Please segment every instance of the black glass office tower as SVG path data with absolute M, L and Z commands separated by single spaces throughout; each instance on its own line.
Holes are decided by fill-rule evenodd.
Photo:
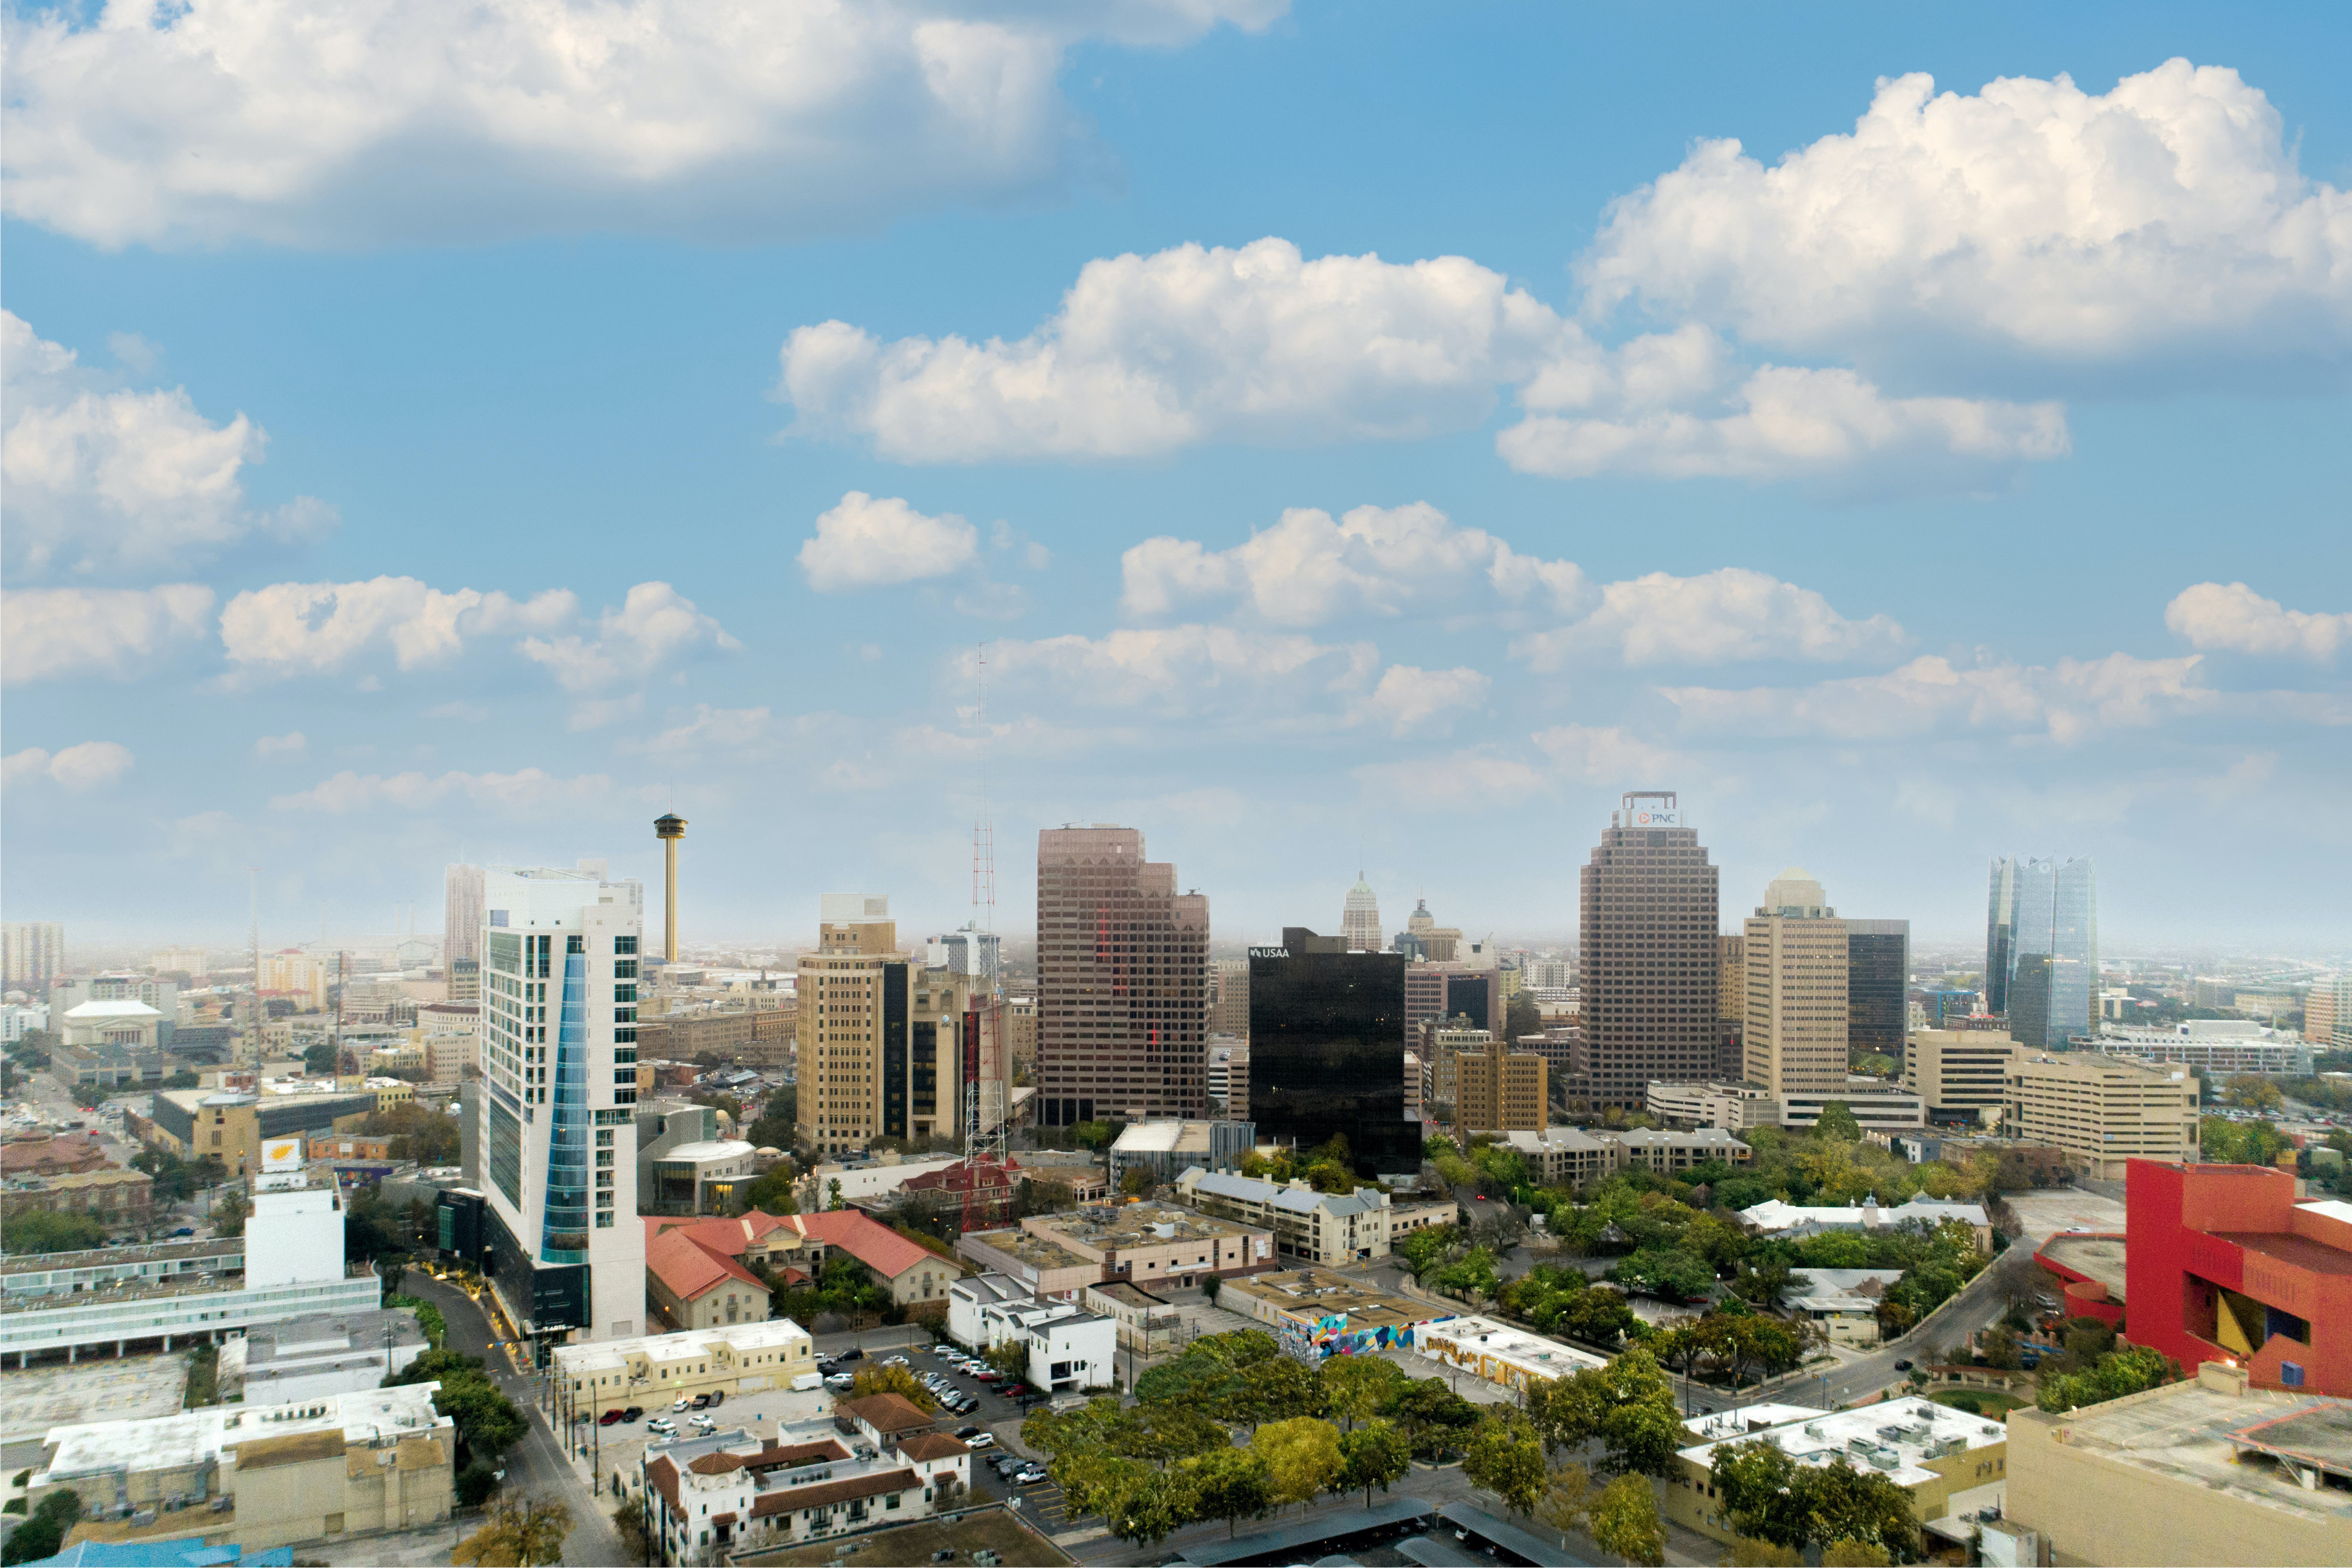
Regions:
M 1406 1118 L 1404 1082 L 1404 954 L 1348 952 L 1345 938 L 1286 927 L 1282 946 L 1250 950 L 1250 1113 L 1261 1138 L 1309 1149 L 1344 1134 L 1361 1176 L 1418 1172 L 1422 1162 L 1421 1124 Z
M 1993 942 L 1989 938 L 1986 985 L 1989 1010 L 2008 1016 L 2012 1039 L 2032 1050 L 2065 1050 L 2074 1038 L 2089 1035 L 2094 1026 L 2098 968 L 2095 877 L 2094 862 L 2086 857 L 2060 862 L 2053 857 L 1995 862 L 1991 891 L 1997 904 L 2006 889 L 2010 899 L 2005 921 L 1997 919 L 1988 930 L 2006 946 L 2006 966 L 1995 972 Z
M 1907 957 L 1908 921 L 1848 919 L 1846 923 L 1848 940 L 1848 1030 L 1850 1051 L 1873 1051 L 1903 1061 L 1908 1014 Z

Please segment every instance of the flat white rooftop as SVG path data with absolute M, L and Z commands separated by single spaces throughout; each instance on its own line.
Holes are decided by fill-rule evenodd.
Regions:
M 1925 1468 L 1925 1461 L 1948 1454 L 2007 1442 L 2006 1426 L 1915 1396 L 1849 1410 L 1813 1414 L 1759 1430 L 1733 1433 L 1680 1450 L 1681 1456 L 1704 1469 L 1711 1464 L 1713 1448 L 1727 1441 L 1764 1440 L 1775 1444 L 1801 1463 L 1825 1466 L 1843 1457 L 1859 1469 L 1872 1469 L 1906 1488 L 1931 1479 L 1935 1473 Z
M 437 1381 L 383 1389 L 327 1396 L 280 1405 L 209 1406 L 157 1418 L 79 1424 L 51 1428 L 43 1438 L 45 1448 L 53 1450 L 46 1471 L 33 1479 L 36 1487 L 74 1476 L 125 1469 L 137 1472 L 201 1464 L 244 1441 L 339 1430 L 348 1443 L 425 1434 L 451 1423 L 431 1405 Z

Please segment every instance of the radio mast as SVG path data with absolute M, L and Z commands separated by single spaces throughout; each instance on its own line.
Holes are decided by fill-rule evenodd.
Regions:
M 988 975 L 984 992 L 981 975 L 973 974 L 964 1019 L 964 1158 L 961 1168 L 964 1200 L 961 1229 L 968 1233 L 1008 1219 L 1011 1179 L 1008 1165 L 1004 1009 L 998 977 Z M 992 831 L 987 778 L 986 643 L 980 644 L 975 663 L 978 691 L 974 706 L 975 760 L 978 797 L 973 841 L 972 940 L 964 946 L 978 969 L 979 935 L 992 933 L 995 900 Z

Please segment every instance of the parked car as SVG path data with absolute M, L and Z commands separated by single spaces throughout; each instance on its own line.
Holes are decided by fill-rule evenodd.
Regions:
M 976 1425 L 961 1427 L 956 1434 L 957 1437 L 961 1440 L 969 1440 L 982 1432 L 983 1428 Z
M 619 1423 L 622 1418 L 622 1412 L 617 1409 L 607 1409 L 598 1418 L 598 1426 L 610 1426 Z
M 910 1364 L 908 1359 L 903 1355 L 894 1355 L 886 1359 L 882 1364 L 888 1366 L 906 1366 Z
M 708 1394 L 695 1396 L 692 1401 L 692 1407 L 697 1410 L 707 1409 L 711 1402 L 710 1397 Z
M 1909 1359 L 1899 1359 L 1894 1364 L 1894 1369 L 1899 1372 L 1907 1372 L 1913 1369 L 1915 1363 Z
M 632 1406 L 622 1412 L 621 1419 L 625 1423 L 635 1423 L 644 1415 L 643 1407 Z
M 965 1439 L 967 1446 L 974 1450 L 994 1447 L 996 1440 L 994 1434 L 984 1429 Z
M 863 1350 L 854 1346 L 848 1350 L 837 1353 L 836 1359 L 843 1362 L 864 1359 Z
M 686 1410 L 693 1406 L 693 1400 L 686 1396 L 681 1396 L 674 1402 L 672 1408 L 673 1412 L 678 1412 Z
M 1002 1375 L 992 1368 L 983 1368 L 972 1374 L 976 1380 L 985 1383 L 993 1383 L 1001 1379 Z
M 662 1436 L 671 1436 L 676 1434 L 677 1428 L 675 1424 L 667 1418 L 656 1416 L 646 1422 L 647 1428 L 650 1432 Z
M 726 1397 L 725 1389 L 712 1391 L 708 1396 L 709 1407 L 716 1407 L 723 1404 Z
M 854 1387 L 855 1380 L 854 1375 L 845 1373 L 835 1373 L 824 1379 L 827 1386 L 839 1391 L 845 1391 Z
M 194 1228 L 190 1227 L 182 1227 L 173 1230 L 171 1234 L 173 1239 L 192 1238 L 195 1233 Z
M 1026 1487 L 1046 1481 L 1049 1478 L 1046 1469 L 1031 1463 L 1013 1476 L 1013 1484 Z

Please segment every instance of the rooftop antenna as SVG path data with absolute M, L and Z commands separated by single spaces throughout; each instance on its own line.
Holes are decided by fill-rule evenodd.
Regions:
M 986 698 L 986 642 L 979 645 L 977 661 L 978 694 L 974 713 L 977 737 L 976 767 L 978 784 L 978 811 L 974 830 L 972 926 L 978 932 L 992 932 L 995 902 L 992 815 L 989 803 L 987 769 L 988 735 L 985 707 Z
M 253 968 L 252 982 L 252 1013 L 247 1021 L 253 1050 L 253 1061 L 257 1082 L 263 1056 L 262 1025 L 265 1005 L 262 999 L 261 973 L 259 963 L 258 921 L 258 865 L 248 868 L 251 895 L 249 939 Z

